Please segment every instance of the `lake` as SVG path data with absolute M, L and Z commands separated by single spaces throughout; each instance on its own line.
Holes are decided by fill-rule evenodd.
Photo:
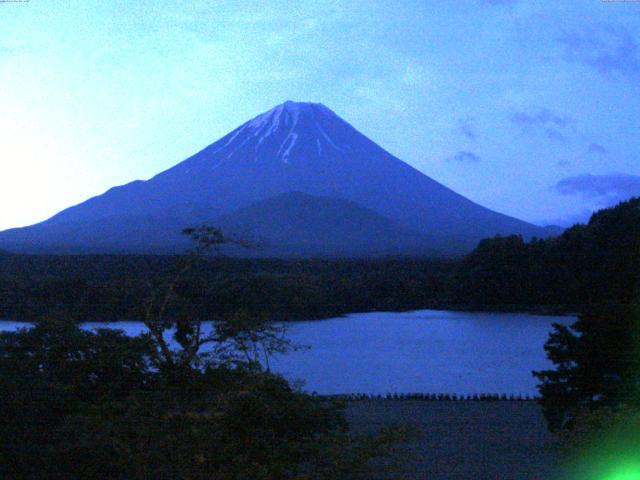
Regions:
M 549 368 L 551 364 L 546 358 L 543 346 L 554 322 L 569 325 L 576 319 L 570 316 L 542 316 L 508 313 L 481 313 L 424 310 L 409 312 L 377 312 L 353 314 L 334 319 L 294 322 L 288 322 L 290 339 L 309 348 L 273 358 L 270 367 L 291 380 L 303 380 L 305 390 L 322 394 L 361 393 L 376 394 L 397 393 L 451 393 L 464 394 L 485 393 L 537 395 L 536 382 L 530 371 Z M 139 322 L 86 323 L 84 328 L 119 328 L 133 335 L 143 332 L 144 326 Z M 0 331 L 14 330 L 26 324 L 15 322 L 0 322 Z

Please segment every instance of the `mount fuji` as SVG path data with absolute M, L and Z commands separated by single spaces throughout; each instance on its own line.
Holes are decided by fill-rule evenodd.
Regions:
M 205 224 L 218 226 L 229 232 L 241 232 L 262 241 L 261 254 L 281 256 L 408 254 L 453 254 L 467 252 L 482 238 L 499 234 L 520 234 L 526 237 L 550 235 L 546 229 L 487 209 L 456 193 L 390 154 L 322 104 L 286 102 L 247 122 L 193 156 L 146 181 L 136 181 L 117 187 L 61 212 L 46 221 L 32 226 L 0 232 L 0 247 L 15 252 L 44 253 L 106 253 L 111 252 L 168 253 L 180 251 L 186 244 L 180 233 L 183 227 Z

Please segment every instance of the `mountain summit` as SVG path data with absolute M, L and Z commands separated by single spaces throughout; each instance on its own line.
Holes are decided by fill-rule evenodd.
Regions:
M 498 234 L 521 234 L 525 236 L 547 236 L 544 229 L 485 208 L 452 191 L 390 154 L 322 104 L 287 101 L 245 123 L 217 141 L 184 161 L 146 181 L 137 181 L 111 189 L 105 193 L 63 211 L 46 221 L 34 226 L 0 232 L 0 247 L 16 251 L 65 251 L 69 252 L 110 251 L 174 251 L 181 246 L 178 235 L 182 227 L 197 224 L 222 224 L 248 231 L 260 224 L 262 229 L 252 233 L 264 238 L 267 245 L 275 237 L 279 253 L 303 251 L 307 254 L 412 253 L 437 250 L 442 253 L 460 252 L 472 248 L 479 239 Z M 344 221 L 331 245 L 337 245 L 341 235 L 346 243 L 337 248 L 315 250 L 307 245 L 299 250 L 291 212 L 301 211 L 293 207 L 303 199 L 316 210 L 330 207 L 333 216 L 323 216 L 323 239 L 332 232 L 329 218 L 343 218 L 348 225 L 352 215 L 367 216 L 367 228 L 385 233 L 385 237 L 412 237 L 409 243 L 393 242 L 393 248 L 385 249 L 385 240 L 371 238 L 375 250 L 368 250 L 363 243 L 369 232 L 359 231 L 358 241 L 349 248 Z M 263 207 L 265 216 L 275 205 L 279 213 L 269 225 L 256 221 Z M 287 246 L 283 247 L 280 237 L 273 232 L 289 231 Z M 306 222 L 304 235 L 300 234 L 300 242 L 312 234 L 312 223 Z M 284 196 L 274 203 L 265 200 L 293 192 L 299 194 Z M 373 215 L 379 217 L 380 229 L 372 228 Z M 247 225 L 247 218 L 254 218 L 254 225 Z M 353 229 L 359 224 L 353 216 Z M 337 207 L 344 208 L 340 217 Z
M 247 142 L 251 135 L 258 140 L 253 145 L 255 158 L 264 161 L 271 161 L 288 163 L 293 159 L 309 158 L 315 156 L 319 158 L 332 153 L 344 153 L 344 148 L 337 145 L 327 133 L 324 128 L 341 120 L 336 114 L 322 104 L 302 103 L 288 101 L 280 105 L 248 122 L 233 132 L 228 145 L 224 145 L 230 158 Z M 240 137 L 242 142 L 234 142 L 236 137 Z

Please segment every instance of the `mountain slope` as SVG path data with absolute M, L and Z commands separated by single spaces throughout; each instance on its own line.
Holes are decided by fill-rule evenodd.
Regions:
M 257 251 L 267 255 L 361 255 L 381 255 L 412 252 L 424 254 L 435 253 L 428 248 L 430 242 L 428 238 L 410 231 L 400 226 L 371 210 L 360 206 L 353 201 L 314 196 L 297 192 L 290 192 L 260 201 L 218 218 L 214 223 L 231 235 L 254 240 L 258 246 Z
M 181 234 L 182 229 L 190 225 L 181 219 L 173 218 L 129 215 L 131 216 L 114 216 L 95 219 L 85 219 L 74 222 L 42 223 L 29 227 L 8 230 L 0 233 L 0 242 L 7 250 L 20 253 L 47 254 L 132 253 L 175 253 L 188 247 L 189 243 Z
M 295 191 L 311 195 L 349 200 L 371 210 L 408 230 L 427 235 L 440 245 L 464 244 L 471 248 L 479 239 L 497 234 L 517 233 L 526 236 L 547 236 L 544 229 L 492 211 L 474 203 L 433 180 L 385 151 L 323 105 L 286 102 L 244 124 L 193 156 L 147 181 L 136 181 L 110 190 L 104 194 L 65 210 L 37 226 L 0 233 L 0 246 L 13 249 L 29 243 L 45 251 L 52 243 L 52 231 L 64 242 L 64 233 L 72 229 L 75 235 L 65 240 L 70 249 L 88 248 L 97 235 L 91 229 L 101 228 L 100 238 L 119 238 L 134 245 L 170 245 L 175 241 L 169 230 L 179 224 L 211 223 L 214 219 L 256 202 L 284 193 Z M 135 223 L 140 221 L 155 225 L 137 233 Z M 161 225 L 167 219 L 166 228 Z

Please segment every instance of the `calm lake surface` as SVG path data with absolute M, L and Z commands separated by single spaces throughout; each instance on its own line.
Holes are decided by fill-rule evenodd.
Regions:
M 557 317 L 507 313 L 476 313 L 425 310 L 404 313 L 380 312 L 353 314 L 340 318 L 287 323 L 290 337 L 294 342 L 311 348 L 272 358 L 271 368 L 291 380 L 303 380 L 305 390 L 322 394 L 355 393 L 384 394 L 389 392 L 452 393 L 464 394 L 485 393 L 536 395 L 536 379 L 531 375 L 531 371 L 550 367 L 543 346 L 553 323 L 572 324 L 576 318 L 569 316 Z M 113 322 L 109 323 L 86 323 L 84 328 L 118 328 L 134 336 L 145 330 L 141 322 Z M 26 324 L 15 322 L 0 322 L 0 331 L 14 330 Z

